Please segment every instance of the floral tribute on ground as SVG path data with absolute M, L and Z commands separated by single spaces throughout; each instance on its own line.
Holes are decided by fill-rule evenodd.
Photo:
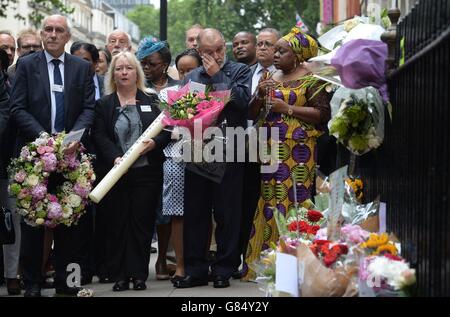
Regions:
M 19 157 L 13 160 L 8 169 L 10 180 L 9 191 L 12 196 L 16 198 L 16 211 L 23 216 L 25 222 L 32 226 L 44 226 L 53 228 L 61 224 L 68 226 L 76 225 L 81 216 L 85 214 L 88 203 L 88 197 L 95 179 L 95 175 L 92 165 L 92 156 L 85 153 L 84 147 L 80 146 L 72 153 L 65 153 L 63 143 L 65 136 L 64 132 L 53 136 L 43 132 L 37 139 L 23 147 Z

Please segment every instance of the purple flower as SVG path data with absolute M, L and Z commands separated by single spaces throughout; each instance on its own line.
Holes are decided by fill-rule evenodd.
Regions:
M 51 153 L 46 153 L 42 155 L 42 160 L 44 164 L 44 166 L 43 170 L 46 172 L 51 172 L 56 170 L 57 164 L 58 162 L 55 154 Z
M 27 175 L 25 171 L 23 170 L 18 171 L 15 175 L 14 178 L 16 182 L 21 183 L 24 181 Z
M 60 204 L 55 202 L 51 202 L 48 206 L 48 218 L 51 219 L 58 219 L 62 218 L 62 209 Z
M 29 149 L 25 147 L 23 148 L 22 149 L 20 155 L 22 158 L 26 159 L 30 154 L 29 150 L 27 150 Z
M 73 189 L 75 193 L 76 194 L 81 197 L 84 198 L 85 198 L 89 195 L 90 189 L 86 187 L 81 186 L 79 183 L 77 183 L 74 185 L 74 189 Z
M 64 157 L 65 165 L 69 167 L 71 169 L 75 169 L 79 167 L 79 162 L 77 159 L 77 155 L 76 157 L 75 153 L 70 153 L 72 154 L 66 155 Z
M 40 183 L 41 184 L 38 184 L 32 188 L 31 193 L 34 199 L 36 200 L 40 200 L 44 199 L 47 193 L 47 189 L 46 186 Z

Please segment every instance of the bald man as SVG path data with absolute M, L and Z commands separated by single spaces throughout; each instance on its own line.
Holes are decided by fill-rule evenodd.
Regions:
M 218 173 L 213 180 L 197 169 L 194 163 L 187 163 L 185 175 L 184 244 L 185 277 L 174 282 L 175 288 L 186 288 L 204 285 L 208 285 L 208 277 L 209 263 L 205 256 L 212 211 L 214 207 L 214 215 L 217 225 L 216 231 L 217 253 L 216 260 L 211 266 L 215 289 L 229 286 L 229 279 L 236 268 L 241 210 L 241 201 L 243 178 L 243 163 L 237 163 L 234 157 L 227 161 L 227 157 L 221 157 L 225 163 L 218 161 L 213 161 L 209 166 L 213 172 L 217 168 L 224 173 Z M 250 98 L 250 90 L 251 72 L 247 65 L 227 60 L 225 54 L 226 50 L 224 36 L 217 29 L 206 29 L 201 31 L 197 39 L 198 49 L 203 61 L 203 65 L 193 70 L 186 76 L 184 83 L 191 81 L 204 84 L 215 90 L 231 90 L 231 99 L 220 115 L 218 120 L 221 124 L 225 121 L 228 128 L 245 128 L 247 120 L 247 108 Z M 227 152 L 232 151 L 236 152 L 236 142 L 228 142 L 223 146 Z

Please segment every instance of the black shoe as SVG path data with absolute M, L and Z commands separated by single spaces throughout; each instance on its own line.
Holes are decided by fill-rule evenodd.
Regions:
M 19 279 L 15 278 L 7 278 L 6 281 L 6 283 L 8 295 L 14 296 L 15 295 L 20 295 L 21 293 L 20 283 Z
M 145 282 L 145 281 L 138 279 L 133 279 L 133 290 L 145 290 L 147 288 Z
M 174 282 L 173 285 L 174 287 L 179 288 L 189 288 L 199 286 L 203 286 L 208 285 L 208 280 L 206 279 L 202 279 L 196 278 L 192 276 L 187 275 L 182 279 Z
M 173 277 L 172 276 L 170 280 L 173 284 L 174 283 L 178 281 L 182 280 L 186 277 L 183 276 L 175 275 Z
M 41 289 L 39 285 L 37 284 L 30 285 L 32 286 L 26 288 L 24 295 L 24 297 L 41 297 Z
M 110 279 L 112 278 L 106 277 L 99 277 L 99 283 L 104 284 L 111 283 L 114 282 Z
M 230 286 L 229 279 L 219 275 L 220 276 L 215 276 L 213 284 L 214 289 L 215 288 L 225 288 Z
M 129 281 L 128 281 L 120 280 L 122 281 L 117 281 L 114 285 L 112 289 L 114 292 L 118 292 L 122 291 L 129 290 Z
M 54 289 L 57 296 L 77 296 L 78 292 L 84 288 L 78 287 L 64 287 L 60 288 L 58 287 Z
M 232 273 L 232 278 L 235 279 L 240 279 L 242 276 L 242 272 L 238 270 Z

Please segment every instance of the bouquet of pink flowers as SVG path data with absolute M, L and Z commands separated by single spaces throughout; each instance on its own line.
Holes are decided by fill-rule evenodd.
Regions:
M 198 121 L 201 125 L 202 131 L 215 123 L 219 115 L 229 100 L 231 91 L 231 90 L 210 92 L 208 91 L 202 92 L 192 91 L 189 83 L 177 90 L 169 90 L 167 93 L 167 101 L 162 101 L 161 106 L 164 110 L 166 116 L 163 120 L 163 124 L 172 126 L 187 127 L 193 134 L 194 128 L 194 122 Z
M 69 154 L 64 152 L 63 141 L 65 137 L 64 133 L 51 136 L 46 133 L 42 133 L 37 139 L 23 147 L 19 157 L 13 160 L 8 168 L 10 179 L 9 191 L 12 196 L 17 198 L 16 205 L 16 211 L 23 216 L 25 222 L 32 226 L 44 225 L 51 228 L 61 224 L 68 226 L 76 224 L 80 217 L 85 213 L 88 202 L 88 197 L 95 179 L 95 175 L 91 163 L 92 157 L 84 153 L 85 149 L 81 146 L 74 152 Z M 59 178 L 54 190 L 49 184 L 54 178 Z

